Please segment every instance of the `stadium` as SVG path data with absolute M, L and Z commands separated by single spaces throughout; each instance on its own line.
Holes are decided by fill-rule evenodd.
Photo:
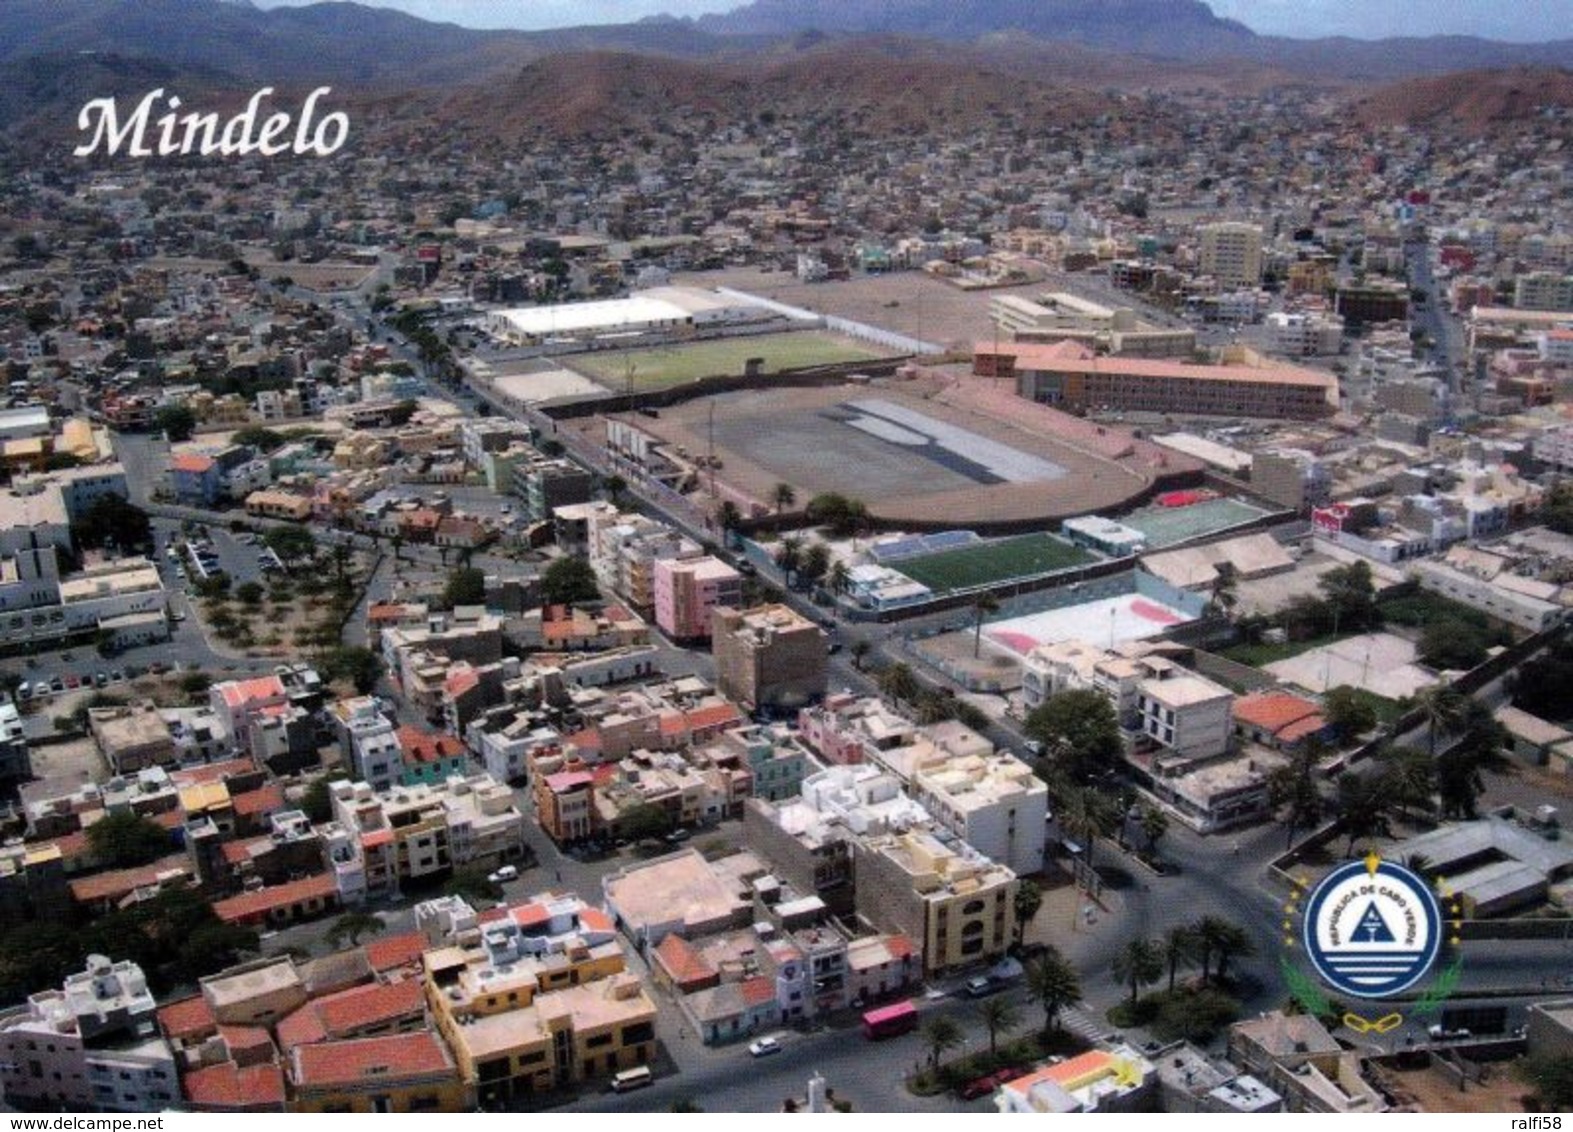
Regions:
M 646 450 L 711 456 L 703 490 L 738 504 L 747 516 L 773 515 L 776 486 L 789 484 L 799 507 L 819 493 L 836 492 L 862 500 L 881 526 L 927 531 L 964 527 L 996 534 L 1037 529 L 1072 515 L 1121 509 L 1162 483 L 1179 483 L 1199 475 L 1196 461 L 1022 400 L 984 380 L 923 371 L 916 376 L 809 386 L 762 383 L 756 388 L 696 397 L 659 410 L 659 415 L 620 413 L 616 421 L 646 437 Z M 1076 565 L 1081 559 L 1076 550 L 1057 543 L 1022 548 L 1024 560 L 1053 554 L 1047 568 Z M 597 444 L 607 443 L 607 416 L 563 422 Z

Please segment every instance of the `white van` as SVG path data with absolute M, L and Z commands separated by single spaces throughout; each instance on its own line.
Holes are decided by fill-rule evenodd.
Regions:
M 646 1065 L 637 1067 L 617 1073 L 612 1079 L 612 1090 L 619 1093 L 651 1085 L 654 1079 L 651 1071 Z

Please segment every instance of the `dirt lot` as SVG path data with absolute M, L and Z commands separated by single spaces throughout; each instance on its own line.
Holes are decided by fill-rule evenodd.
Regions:
M 1521 1099 L 1531 1090 L 1515 1076 L 1511 1062 L 1497 1062 L 1486 1067 L 1485 1083 L 1470 1083 L 1466 1091 L 1459 1090 L 1456 1076 L 1434 1065 L 1424 1069 L 1400 1070 L 1384 1064 L 1381 1071 L 1395 1094 L 1412 1097 L 1415 1110 L 1440 1113 L 1514 1113 L 1526 1111 Z

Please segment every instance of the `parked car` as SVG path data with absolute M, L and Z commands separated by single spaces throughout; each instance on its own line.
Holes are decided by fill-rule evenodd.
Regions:
M 677 844 L 688 840 L 691 835 L 689 830 L 685 828 L 680 827 L 673 830 L 666 835 L 666 840 L 671 843 Z
M 757 1058 L 779 1053 L 782 1047 L 779 1041 L 772 1037 L 765 1037 L 752 1042 L 748 1047 L 748 1051 L 752 1057 Z
M 488 875 L 488 880 L 494 884 L 500 884 L 518 879 L 518 869 L 512 865 L 505 865 Z
M 965 989 L 968 996 L 975 998 L 985 997 L 999 989 L 999 985 L 994 978 L 985 975 L 972 978 L 966 984 Z

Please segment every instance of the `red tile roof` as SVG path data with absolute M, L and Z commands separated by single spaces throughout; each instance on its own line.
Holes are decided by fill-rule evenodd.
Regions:
M 686 722 L 690 730 L 700 730 L 742 721 L 742 716 L 738 708 L 728 702 L 699 708 L 687 713 Z
M 1276 735 L 1284 727 L 1319 712 L 1319 706 L 1312 701 L 1285 692 L 1265 692 L 1238 698 L 1233 704 L 1233 713 L 1236 720 Z
M 327 1040 L 328 1033 L 312 1002 L 307 1002 L 276 1023 L 276 1031 L 280 1048 L 287 1052 L 297 1047 Z
M 426 731 L 411 725 L 405 725 L 396 730 L 396 738 L 401 749 L 408 759 L 417 763 L 437 762 L 460 755 L 465 749 L 458 739 L 446 734 Z
M 454 1064 L 441 1040 L 429 1031 L 345 1041 L 332 1041 L 297 1047 L 291 1053 L 291 1076 L 296 1086 L 325 1088 L 363 1085 L 369 1080 L 389 1082 L 403 1078 L 456 1073 Z
M 903 959 L 913 956 L 914 950 L 911 942 L 906 936 L 899 934 L 888 936 L 886 942 L 887 951 L 893 959 Z
M 769 977 L 759 976 L 744 981 L 740 988 L 745 1004 L 751 1007 L 762 1005 L 773 1000 L 776 996 L 774 982 Z
M 1277 739 L 1283 744 L 1293 744 L 1304 738 L 1319 733 L 1327 727 L 1327 721 L 1321 714 L 1317 713 L 1289 724 L 1277 732 Z
M 231 1062 L 224 1062 L 186 1074 L 181 1083 L 189 1105 L 205 1110 L 282 1109 L 285 1095 L 283 1073 L 277 1064 L 265 1064 L 242 1068 Z
M 687 941 L 674 933 L 664 937 L 656 949 L 656 955 L 661 965 L 680 987 L 688 987 L 718 978 L 718 970 Z
M 220 919 L 229 922 L 236 922 L 310 900 L 327 898 L 336 893 L 334 878 L 326 874 L 319 874 L 280 885 L 267 887 L 215 902 L 213 908 Z
M 200 474 L 205 473 L 213 467 L 215 462 L 212 457 L 199 454 L 187 453 L 174 456 L 170 463 L 172 471 Z
M 157 1010 L 157 1017 L 160 1028 L 166 1037 L 173 1040 L 192 1039 L 200 1040 L 216 1031 L 216 1021 L 209 1005 L 200 994 L 188 998 L 169 1003 Z
M 521 928 L 528 928 L 541 926 L 550 922 L 551 916 L 549 911 L 544 905 L 537 903 L 528 903 L 514 907 L 510 911 L 511 919 Z
M 284 698 L 285 690 L 281 680 L 276 676 L 264 676 L 243 680 L 229 681 L 218 686 L 225 703 L 232 709 L 271 699 Z
M 116 900 L 139 888 L 153 885 L 161 872 L 177 871 L 189 877 L 191 872 L 188 859 L 184 854 L 173 854 L 144 867 L 111 871 L 68 881 L 73 899 L 79 903 L 94 903 L 105 900 Z
M 610 917 L 598 909 L 592 908 L 585 908 L 580 911 L 578 918 L 581 928 L 586 931 L 603 932 L 609 932 L 614 930 L 614 926 Z
M 221 854 L 230 866 L 238 866 L 252 859 L 256 851 L 264 850 L 272 844 L 270 837 L 265 837 L 242 841 L 234 841 L 223 843 L 220 847 Z
M 239 816 L 266 815 L 284 809 L 285 802 L 282 790 L 278 785 L 269 783 L 255 790 L 245 792 L 231 796 L 231 802 L 234 812 Z
M 223 1038 L 233 1060 L 241 1064 L 251 1064 L 273 1060 L 274 1045 L 272 1037 L 264 1027 L 223 1025 L 219 1029 L 219 1034 Z
M 348 989 L 319 999 L 313 1005 L 330 1035 L 338 1036 L 350 1034 L 393 1021 L 424 1014 L 423 984 L 417 979 L 388 984 L 376 984 Z
M 171 783 L 178 788 L 186 787 L 224 780 L 240 775 L 254 773 L 257 769 L 255 762 L 248 757 L 227 760 L 175 770 L 170 773 Z
M 376 972 L 384 972 L 403 966 L 419 965 L 421 956 L 428 945 L 423 935 L 416 931 L 378 939 L 364 945 L 364 951 L 369 964 Z

